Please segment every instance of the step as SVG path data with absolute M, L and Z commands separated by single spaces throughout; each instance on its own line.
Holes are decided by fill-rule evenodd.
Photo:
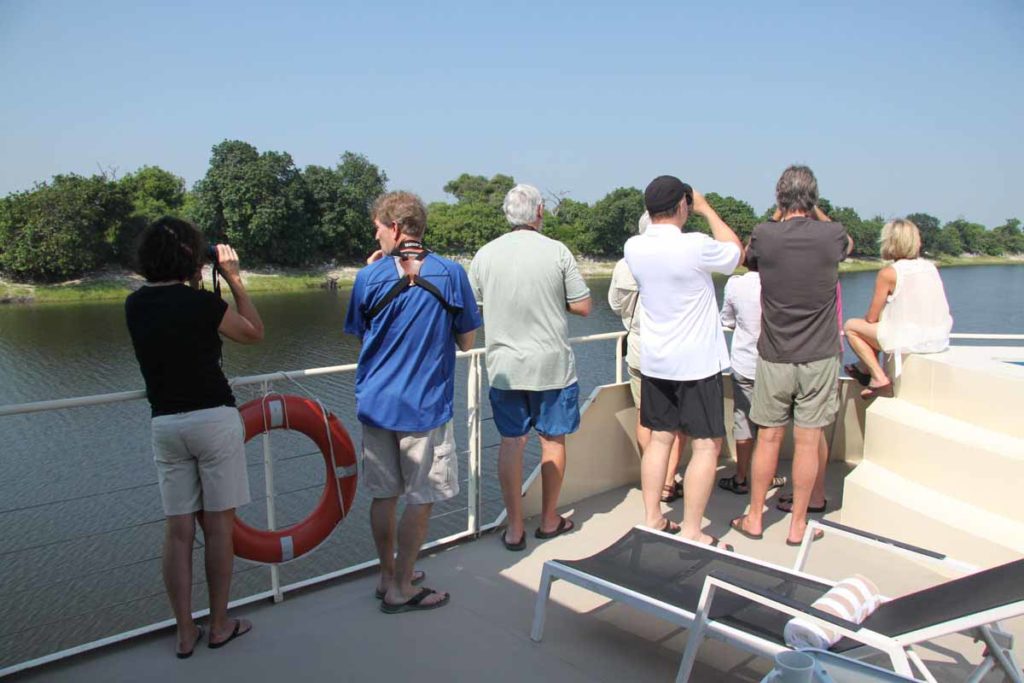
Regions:
M 897 383 L 897 396 L 901 399 L 947 416 L 1020 438 L 1024 438 L 1024 422 L 1021 418 L 1024 395 L 1024 366 L 1010 364 L 1011 360 L 1024 361 L 1024 347 L 952 347 L 940 354 L 910 354 L 905 357 L 901 375 Z
M 1019 514 L 1014 517 L 998 515 L 921 485 L 871 462 L 863 462 L 845 479 L 841 519 L 842 523 L 943 553 L 953 558 L 987 568 L 1024 557 L 1024 522 Z M 1007 489 L 1008 494 L 1015 495 L 1012 490 Z
M 864 459 L 926 487 L 940 491 L 968 503 L 998 514 L 1024 518 L 1021 505 L 1013 489 L 1015 483 L 1024 482 L 1024 440 L 935 412 L 906 401 L 901 398 L 877 400 L 868 408 L 865 433 Z

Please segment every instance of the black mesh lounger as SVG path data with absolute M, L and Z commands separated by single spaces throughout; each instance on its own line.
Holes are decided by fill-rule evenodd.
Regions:
M 910 646 L 943 635 L 974 629 L 989 646 L 989 654 L 970 680 L 978 680 L 994 666 L 1001 666 L 1013 682 L 1024 683 L 1011 654 L 1012 638 L 990 623 L 1024 614 L 1024 559 L 982 571 L 886 602 L 862 624 L 855 624 L 809 607 L 834 584 L 828 580 L 637 526 L 607 549 L 585 559 L 545 561 L 531 635 L 536 642 L 542 638 L 546 605 L 553 579 L 562 579 L 691 629 L 676 681 L 687 681 L 702 639 L 712 637 L 765 657 L 787 649 L 782 636 L 785 623 L 795 615 L 821 623 L 845 636 L 831 651 L 858 658 L 880 651 L 888 655 L 896 672 L 911 676 L 911 661 L 927 680 L 934 680 Z M 945 561 L 944 556 L 831 523 L 814 521 L 813 526 L 900 552 Z M 807 555 L 804 548 L 798 561 L 802 565 Z

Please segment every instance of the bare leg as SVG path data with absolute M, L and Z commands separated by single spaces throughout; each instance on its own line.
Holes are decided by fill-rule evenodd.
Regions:
M 641 481 L 643 498 L 645 510 L 645 524 L 658 530 L 662 527 L 664 518 L 661 511 L 661 495 L 662 487 L 666 477 L 669 455 L 676 433 L 672 432 L 652 430 L 650 443 L 644 452 L 641 462 Z
M 188 514 L 167 516 L 166 523 L 162 563 L 163 577 L 170 604 L 177 623 L 178 652 L 186 652 L 191 648 L 196 638 L 197 628 L 193 620 L 191 611 L 192 571 L 192 551 L 195 532 L 195 514 Z
M 692 455 L 683 480 L 684 492 L 684 515 L 682 527 L 682 535 L 690 539 L 706 543 L 711 543 L 711 537 L 702 533 L 703 515 L 713 487 L 718 457 L 722 442 L 722 438 L 695 438 L 692 442 Z
M 871 375 L 870 386 L 880 386 L 886 384 L 889 380 L 879 363 L 877 355 L 880 349 L 877 338 L 878 323 L 869 323 L 861 319 L 849 319 L 844 326 L 847 340 L 850 346 Z
M 649 444 L 651 439 L 651 430 L 648 428 L 641 425 L 640 420 L 640 412 L 637 408 L 636 429 L 636 436 L 639 452 L 642 457 Z
M 499 479 L 501 486 L 503 499 L 507 513 L 508 527 L 505 533 L 508 541 L 512 543 L 518 542 L 525 532 L 523 523 L 522 508 L 522 462 L 523 452 L 529 436 L 525 435 L 520 437 L 502 437 L 499 449 L 498 466 Z
M 205 541 L 205 567 L 210 603 L 210 642 L 220 642 L 229 637 L 234 627 L 233 620 L 229 620 L 227 614 L 227 605 L 229 598 L 234 555 L 232 534 L 235 515 L 235 509 L 214 512 L 204 511 L 199 518 L 203 529 Z M 247 630 L 244 623 L 239 627 L 241 631 Z
M 415 504 L 407 503 L 397 529 L 398 546 L 393 578 L 385 596 L 385 601 L 392 604 L 399 604 L 407 601 L 416 595 L 420 590 L 412 585 L 415 563 L 427 535 L 429 519 L 433 504 Z M 424 607 L 445 600 L 445 594 L 440 592 L 425 597 L 421 603 Z
M 815 480 L 810 499 L 810 505 L 816 507 L 822 507 L 825 503 L 825 478 L 829 453 L 828 443 L 822 428 L 818 446 L 818 471 Z
M 819 448 L 822 437 L 822 428 L 806 428 L 794 426 L 794 438 L 795 444 L 792 468 L 794 495 L 788 541 L 797 542 L 801 539 L 806 527 L 807 519 L 807 508 L 819 469 Z
M 386 591 L 391 583 L 395 576 L 395 542 L 397 534 L 397 523 L 396 516 L 398 497 L 374 498 L 371 503 L 370 514 L 371 531 L 377 551 L 380 564 L 380 576 L 378 585 L 379 589 Z
M 687 436 L 681 433 L 676 436 L 669 453 L 665 483 L 663 487 L 663 497 L 674 492 L 676 484 L 675 478 L 678 470 L 681 459 L 681 454 L 686 442 Z
M 746 483 L 750 474 L 750 466 L 754 448 L 754 439 L 735 440 L 735 445 L 737 464 L 735 474 L 735 479 L 737 483 Z
M 540 525 L 541 531 L 547 533 L 554 532 L 562 520 L 557 512 L 558 500 L 563 480 L 566 466 L 565 445 L 565 436 L 547 436 L 538 434 L 541 444 L 542 510 Z
M 750 483 L 751 499 L 750 508 L 746 517 L 742 519 L 742 528 L 749 533 L 757 535 L 763 533 L 763 511 L 768 490 L 777 468 L 779 451 L 784 435 L 785 427 L 761 427 L 758 432 L 758 436 L 753 455 Z

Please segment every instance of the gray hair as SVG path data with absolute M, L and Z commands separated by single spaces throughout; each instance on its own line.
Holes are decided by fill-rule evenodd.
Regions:
M 509 223 L 513 225 L 520 225 L 533 223 L 537 217 L 537 209 L 543 205 L 543 198 L 539 190 L 531 185 L 519 184 L 510 190 L 506 195 L 503 202 L 503 210 Z
M 818 201 L 819 195 L 816 178 L 809 167 L 801 165 L 792 165 L 785 170 L 778 181 L 776 189 L 776 198 L 778 207 L 783 215 L 797 211 L 808 213 L 812 212 Z
M 637 228 L 638 234 L 644 234 L 647 229 L 651 224 L 651 219 L 648 211 L 645 211 L 640 217 L 638 221 Z

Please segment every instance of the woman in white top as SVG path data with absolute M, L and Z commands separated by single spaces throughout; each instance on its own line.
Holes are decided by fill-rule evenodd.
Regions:
M 864 319 L 849 319 L 844 326 L 848 342 L 861 361 L 845 369 L 868 388 L 860 393 L 863 398 L 894 395 L 892 384 L 879 363 L 877 352 L 914 353 L 936 353 L 948 348 L 952 321 L 941 278 L 934 264 L 919 257 L 921 241 L 917 226 L 909 220 L 897 219 L 885 224 L 881 234 L 881 257 L 893 262 L 879 271 L 871 304 Z

